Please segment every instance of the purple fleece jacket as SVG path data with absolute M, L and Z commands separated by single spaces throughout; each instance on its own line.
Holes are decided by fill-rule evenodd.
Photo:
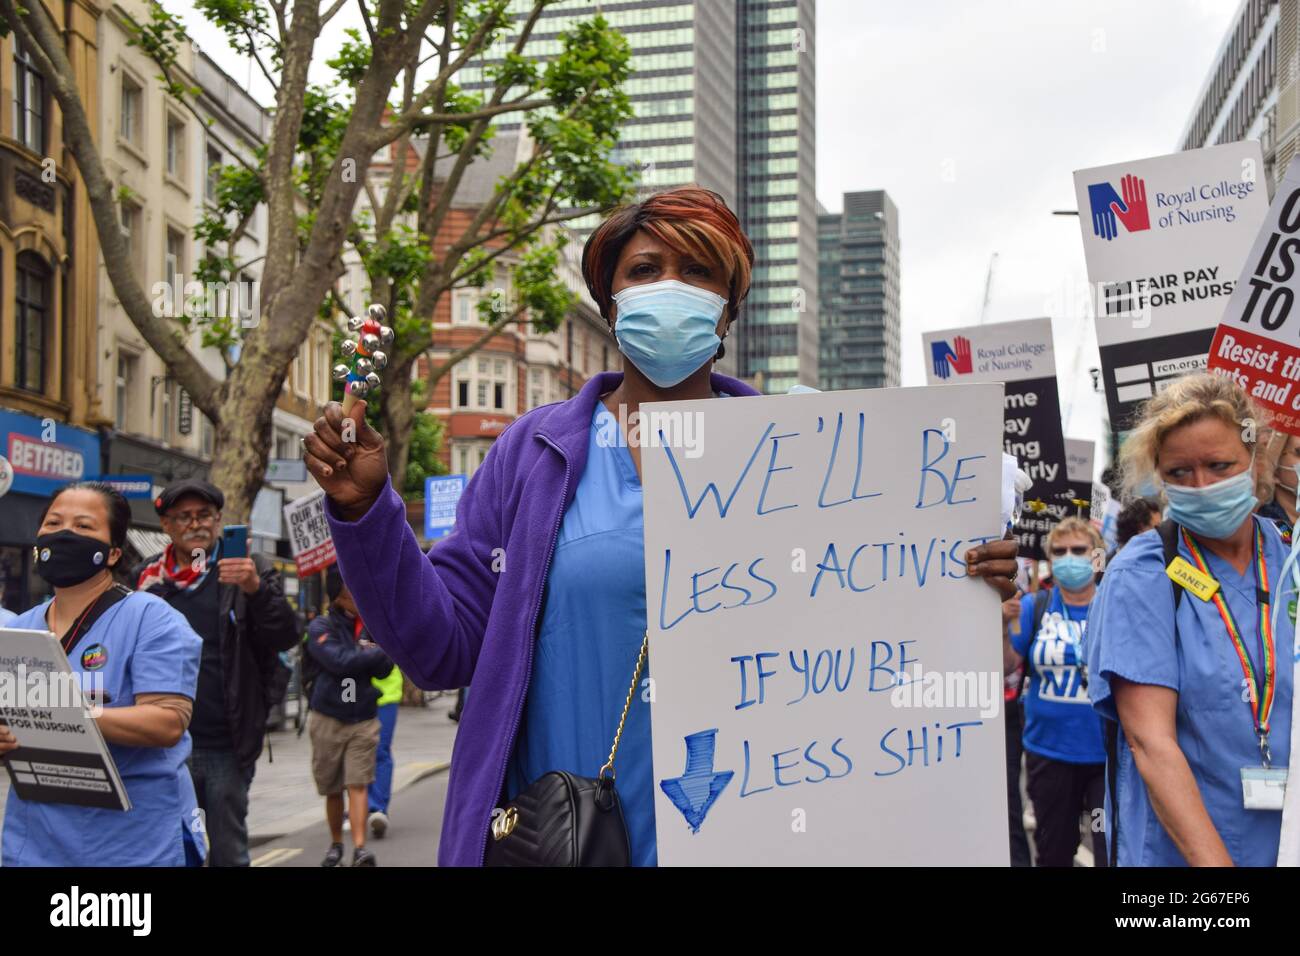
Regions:
M 354 523 L 342 520 L 327 501 L 326 511 L 342 573 L 371 635 L 417 685 L 426 689 L 451 689 L 473 684 L 458 729 L 452 760 L 438 860 L 440 866 L 481 866 L 493 808 L 499 804 L 528 686 L 545 583 L 564 512 L 572 500 L 585 465 L 591 422 L 599 396 L 619 386 L 623 374 L 605 371 L 588 381 L 576 396 L 564 402 L 540 407 L 520 417 L 502 432 L 469 483 L 457 507 L 455 531 L 424 554 L 407 522 L 402 500 L 388 484 L 368 512 Z M 712 390 L 738 396 L 760 394 L 737 379 L 712 374 Z

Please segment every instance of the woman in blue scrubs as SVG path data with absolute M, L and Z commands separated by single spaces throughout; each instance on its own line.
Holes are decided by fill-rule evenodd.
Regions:
M 1159 529 L 1137 535 L 1107 568 L 1091 617 L 1087 655 L 1093 707 L 1122 728 L 1117 741 L 1117 810 L 1108 804 L 1109 840 L 1117 841 L 1120 866 L 1274 866 L 1278 858 L 1281 784 L 1288 766 L 1293 688 L 1294 588 L 1281 574 L 1290 547 L 1273 521 L 1258 516 L 1253 456 L 1263 416 L 1246 394 L 1229 379 L 1203 373 L 1182 378 L 1148 402 L 1122 450 L 1126 486 L 1132 490 L 1153 479 L 1163 484 L 1169 504 L 1166 517 L 1176 523 L 1178 555 L 1169 566 L 1182 585 L 1168 577 Z
M 62 639 L 72 669 L 87 688 L 102 689 L 102 711 L 97 720 L 133 806 L 128 812 L 28 801 L 9 791 L 0 846 L 2 866 L 185 866 L 187 831 L 195 822 L 194 792 L 184 765 L 191 746 L 187 731 L 197 679 L 202 642 L 179 613 L 158 597 L 114 584 L 111 570 L 121 559 L 131 511 L 125 498 L 112 486 L 98 482 L 78 482 L 54 494 L 42 519 L 36 541 L 36 570 L 54 587 L 53 599 L 18 616 L 11 627 L 52 631 Z M 0 760 L 19 746 L 15 734 L 0 724 Z

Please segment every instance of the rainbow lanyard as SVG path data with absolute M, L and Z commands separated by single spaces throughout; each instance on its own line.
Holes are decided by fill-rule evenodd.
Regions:
M 1257 523 L 1255 529 L 1255 542 L 1257 577 L 1257 601 L 1259 608 L 1259 629 L 1263 675 L 1262 681 L 1257 678 L 1257 672 L 1246 647 L 1242 634 L 1229 609 L 1220 586 L 1212 598 L 1226 627 L 1251 692 L 1248 698 L 1265 768 L 1270 767 L 1271 761 L 1268 740 L 1271 712 L 1274 703 L 1276 670 L 1274 637 L 1269 610 L 1269 582 L 1264 556 L 1264 541 L 1262 533 Z M 1181 529 L 1182 536 L 1200 571 L 1213 580 L 1201 551 L 1186 529 Z

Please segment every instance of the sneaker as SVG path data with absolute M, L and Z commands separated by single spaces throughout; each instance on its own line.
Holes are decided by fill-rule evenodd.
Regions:
M 321 864 L 322 867 L 336 867 L 340 865 L 344 855 L 344 846 L 340 843 L 332 843 L 326 855 Z
M 365 847 L 358 847 L 354 849 L 353 861 L 351 865 L 354 867 L 373 867 L 377 866 L 377 860 L 374 854 Z
M 376 838 L 383 838 L 388 828 L 389 822 L 387 815 L 381 811 L 372 811 L 369 816 L 369 822 L 371 831 Z

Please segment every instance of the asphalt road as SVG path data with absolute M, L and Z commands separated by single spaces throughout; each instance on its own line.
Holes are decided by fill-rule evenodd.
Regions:
M 385 837 L 379 840 L 368 833 L 366 844 L 375 854 L 381 867 L 426 867 L 435 865 L 447 788 L 448 772 L 443 770 L 425 778 L 394 794 L 389 810 L 390 825 Z M 303 867 L 318 867 L 329 847 L 330 839 L 324 817 L 324 801 L 320 798 L 320 823 L 257 847 L 252 852 L 252 866 Z M 350 863 L 352 856 L 351 833 L 344 831 L 345 865 Z

